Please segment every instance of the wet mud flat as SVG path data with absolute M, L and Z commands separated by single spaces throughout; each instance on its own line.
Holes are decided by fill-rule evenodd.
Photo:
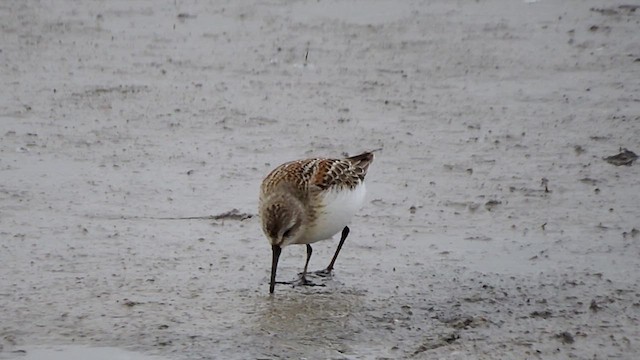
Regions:
M 360 359 L 433 358 L 462 359 L 634 359 L 640 351 L 640 168 L 633 155 L 640 152 L 640 55 L 637 42 L 640 19 L 637 8 L 625 1 L 494 1 L 470 2 L 432 1 L 384 1 L 268 3 L 240 2 L 12 2 L 1 5 L 3 80 L 6 92 L 0 103 L 0 359 L 29 359 L 46 356 L 120 356 L 173 359 L 254 358 Z M 270 251 L 256 215 L 258 187 L 263 176 L 278 163 L 306 156 L 339 156 L 382 147 L 369 171 L 367 203 L 354 221 L 332 278 L 315 278 L 323 287 L 277 286 L 274 296 L 268 294 Z M 284 249 L 278 275 L 283 281 L 295 278 L 304 264 L 304 246 Z M 336 239 L 315 245 L 311 269 L 325 268 L 337 244 Z

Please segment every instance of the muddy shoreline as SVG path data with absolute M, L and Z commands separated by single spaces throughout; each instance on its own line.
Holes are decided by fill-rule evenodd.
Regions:
M 291 3 L 217 2 L 11 2 L 0 5 L 2 78 L 6 93 L 0 101 L 0 315 L 0 359 L 26 359 L 52 349 L 67 355 L 98 347 L 113 355 L 125 350 L 166 359 L 256 358 L 359 359 L 567 359 L 633 359 L 640 351 L 640 166 L 617 166 L 604 160 L 625 148 L 640 154 L 639 11 L 621 1 L 407 1 L 324 1 Z M 341 156 L 382 147 L 369 171 L 367 203 L 355 219 L 331 279 L 316 279 L 327 286 L 311 288 L 277 287 L 274 297 L 268 294 L 270 250 L 256 216 L 259 181 L 278 163 L 307 156 Z M 278 276 L 293 279 L 304 264 L 304 246 L 284 249 Z M 336 239 L 316 245 L 310 268 L 324 268 L 338 243 Z

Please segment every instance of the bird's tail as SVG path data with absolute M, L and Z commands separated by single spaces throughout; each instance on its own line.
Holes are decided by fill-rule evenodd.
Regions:
M 346 158 L 346 160 L 350 161 L 353 166 L 361 171 L 362 175 L 366 175 L 369 166 L 372 162 L 374 158 L 373 152 L 377 150 L 367 152 L 354 156 Z

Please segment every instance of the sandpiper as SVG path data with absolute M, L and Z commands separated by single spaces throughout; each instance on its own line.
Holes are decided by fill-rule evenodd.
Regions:
M 342 159 L 316 158 L 288 162 L 277 167 L 264 179 L 261 186 L 259 210 L 263 231 L 272 246 L 272 263 L 270 285 L 270 293 L 274 292 L 277 267 L 282 248 L 292 244 L 305 244 L 307 252 L 306 262 L 299 283 L 303 285 L 314 285 L 306 280 L 307 269 L 312 252 L 311 243 L 330 238 L 342 229 L 342 235 L 335 253 L 328 267 L 318 273 L 326 275 L 330 274 L 343 244 L 349 233 L 348 225 L 352 217 L 362 206 L 365 196 L 365 186 L 364 181 L 368 168 L 374 157 L 373 152 L 366 152 L 359 155 Z

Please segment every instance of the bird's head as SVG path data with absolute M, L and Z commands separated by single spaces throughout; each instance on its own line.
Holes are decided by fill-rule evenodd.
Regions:
M 263 232 L 269 241 L 272 247 L 272 263 L 270 289 L 271 294 L 274 290 L 277 267 L 279 258 L 282 248 L 288 245 L 296 243 L 304 234 L 306 228 L 304 218 L 305 214 L 303 205 L 296 197 L 288 193 L 278 193 L 261 200 L 260 206 L 260 214 Z
M 303 234 L 305 229 L 303 218 L 304 214 L 304 210 L 300 201 L 293 196 L 288 194 L 279 194 L 268 198 L 261 204 L 260 213 L 263 231 L 272 246 L 284 247 L 291 244 L 296 243 Z

